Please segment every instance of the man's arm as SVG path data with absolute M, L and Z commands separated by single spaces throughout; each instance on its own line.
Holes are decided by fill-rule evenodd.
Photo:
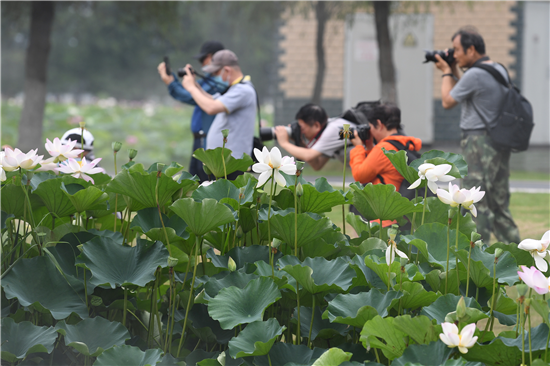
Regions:
M 229 113 L 229 112 L 226 108 L 221 101 L 213 99 L 208 93 L 204 92 L 200 86 L 196 82 L 194 76 L 190 70 L 190 65 L 188 64 L 185 68 L 187 72 L 182 81 L 182 85 L 190 94 L 193 99 L 196 103 L 203 111 L 209 115 L 214 115 L 222 112 Z
M 295 157 L 296 159 L 304 161 L 311 165 L 314 170 L 320 170 L 326 163 L 329 159 L 329 157 L 325 156 L 321 152 L 314 149 L 296 146 L 289 141 L 289 137 L 287 132 L 284 126 L 277 126 L 275 129 L 278 144 L 284 149 L 291 155 Z
M 436 67 L 442 71 L 444 75 L 448 76 L 442 76 L 442 85 L 441 89 L 442 99 L 442 106 L 446 109 L 454 108 L 458 103 L 450 94 L 451 90 L 453 89 L 457 82 L 455 78 L 459 79 L 458 70 L 455 62 L 452 67 L 437 54 L 435 56 L 438 61 L 435 63 Z M 454 77 L 449 75 L 448 74 L 454 75 Z

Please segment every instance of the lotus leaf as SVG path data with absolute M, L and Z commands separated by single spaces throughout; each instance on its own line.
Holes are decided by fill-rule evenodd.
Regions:
M 108 194 L 93 186 L 90 186 L 85 188 L 78 184 L 73 183 L 71 184 L 66 184 L 62 182 L 61 189 L 69 199 L 73 205 L 77 213 L 81 213 L 88 210 L 98 210 L 107 209 L 106 203 L 109 197 Z
M 77 212 L 76 209 L 68 196 L 62 189 L 63 181 L 61 177 L 44 181 L 35 189 L 33 193 L 39 196 L 49 211 L 57 217 L 67 216 Z
M 316 306 L 314 310 L 313 324 L 311 330 L 311 339 L 312 341 L 318 338 L 329 339 L 337 335 L 345 336 L 351 329 L 345 324 L 332 323 L 328 320 L 323 318 L 321 309 Z M 306 337 L 309 333 L 312 315 L 312 308 L 301 306 L 300 309 L 300 316 L 301 334 Z M 298 319 L 297 307 L 294 311 L 294 318 Z
M 13 215 L 17 218 L 23 217 L 24 211 L 24 206 L 26 203 L 26 197 L 22 187 L 18 185 L 12 184 L 7 184 L 2 186 L 1 191 L 2 198 L 0 201 L 1 209 L 7 213 Z
M 266 321 L 257 321 L 249 324 L 240 332 L 238 336 L 229 341 L 229 354 L 234 358 L 249 356 L 259 356 L 268 354 L 275 341 L 282 333 L 287 328 L 284 326 L 280 326 L 277 320 L 273 318 L 271 318 Z
M 418 170 L 407 164 L 413 163 L 407 161 L 407 153 L 403 150 L 399 151 L 391 150 L 384 150 L 384 153 L 389 160 L 396 169 L 405 179 L 410 185 L 419 178 Z M 422 183 L 422 187 L 426 184 L 424 180 Z M 405 180 L 401 184 L 406 184 Z
M 178 199 L 169 208 L 187 223 L 189 229 L 197 236 L 201 236 L 212 230 L 213 230 L 222 225 L 235 221 L 235 219 L 230 209 L 213 199 L 207 198 L 200 202 L 196 202 L 191 198 Z
M 155 366 L 162 358 L 162 349 L 149 349 L 144 352 L 137 347 L 123 345 L 121 346 L 113 347 L 105 351 L 99 356 L 97 358 L 93 365 L 96 366 L 130 365 L 135 366 Z
M 309 243 L 316 241 L 329 231 L 333 231 L 332 224 L 328 218 L 322 218 L 318 216 L 312 216 L 307 213 L 298 214 L 298 232 L 297 239 L 299 248 Z M 273 236 L 280 239 L 285 242 L 294 246 L 295 240 L 295 217 L 294 212 L 277 211 L 277 213 L 271 217 L 271 226 L 274 231 Z
M 493 265 L 496 255 L 481 251 L 478 247 L 474 247 L 471 252 L 470 269 L 470 276 L 474 283 L 479 287 L 485 287 L 492 286 L 493 280 Z M 513 256 L 508 252 L 504 252 L 498 259 L 496 266 L 496 272 L 497 282 L 506 284 L 510 286 L 514 285 L 519 279 L 517 274 L 518 266 Z M 462 250 L 455 253 L 463 264 L 468 264 L 468 251 Z
M 430 151 L 423 153 L 421 157 L 410 163 L 411 167 L 418 169 L 419 166 L 424 163 L 431 163 L 435 165 L 444 164 L 444 163 L 452 165 L 452 170 L 448 174 L 453 176 L 457 178 L 461 178 L 465 177 L 468 171 L 468 167 L 462 155 L 454 153 L 445 152 L 437 150 L 430 150 Z
M 18 360 L 25 358 L 27 355 L 38 352 L 45 352 L 49 354 L 53 351 L 55 342 L 57 338 L 57 334 L 53 327 L 40 326 L 34 326 L 31 322 L 25 321 L 16 324 L 12 318 L 2 318 L 1 325 L 1 336 L 2 342 L 1 359 L 14 364 Z
M 249 155 L 245 154 L 239 159 L 234 158 L 231 154 L 231 150 L 227 149 L 228 148 L 223 149 L 223 158 L 222 160 L 222 147 L 217 147 L 219 148 L 206 150 L 201 148 L 194 151 L 193 156 L 205 164 L 216 178 L 221 178 L 225 176 L 225 174 L 230 174 L 236 171 L 245 171 L 253 164 L 253 160 Z M 224 170 L 224 166 L 223 159 L 225 160 L 225 172 Z
M 253 202 L 255 183 L 253 179 L 249 179 L 247 184 L 243 188 L 245 189 L 241 197 L 240 190 L 233 182 L 224 179 L 222 180 L 218 180 L 207 186 L 201 186 L 194 191 L 191 198 L 201 202 L 205 198 L 212 198 L 219 202 L 224 199 L 231 198 L 239 205 L 248 205 Z
M 402 290 L 405 294 L 402 298 L 402 307 L 405 309 L 409 309 L 413 310 L 419 307 L 424 307 L 429 305 L 433 303 L 441 295 L 433 292 L 426 291 L 422 285 L 422 284 L 414 282 L 406 282 L 402 284 Z
M 393 324 L 396 328 L 406 334 L 418 344 L 428 344 L 439 339 L 439 332 L 429 318 L 425 316 L 418 316 L 412 317 L 409 315 L 395 317 Z
M 392 366 L 395 365 L 401 366 L 415 364 L 413 365 L 434 366 L 446 365 L 444 366 L 456 365 L 452 363 L 448 365 L 447 360 L 453 351 L 453 349 L 449 348 L 447 345 L 440 341 L 435 341 L 428 344 L 412 344 L 405 350 L 402 356 L 392 362 Z M 463 361 L 457 365 L 464 365 Z
M 56 324 L 56 331 L 63 334 L 66 346 L 72 347 L 84 355 L 96 357 L 100 355 L 103 351 L 112 347 L 124 345 L 126 339 L 130 338 L 129 332 L 121 323 L 113 322 L 101 317 L 84 319 L 75 325 L 66 324 L 64 320 Z
M 372 347 L 380 349 L 388 359 L 392 360 L 401 356 L 406 348 L 405 340 L 407 339 L 406 334 L 397 329 L 393 323 L 395 319 L 390 317 L 384 318 L 377 316 L 365 323 L 361 333 L 360 339 L 366 349 Z
M 254 357 L 254 364 L 259 366 L 280 365 L 286 365 L 290 364 L 301 365 L 310 365 L 324 353 L 326 349 L 317 348 L 311 349 L 304 345 L 295 345 L 288 343 L 276 343 L 270 350 L 269 354 L 271 362 L 268 360 L 267 356 Z
M 235 287 L 230 287 L 220 290 L 217 296 L 209 301 L 208 312 L 212 318 L 219 321 L 222 329 L 231 329 L 240 324 L 250 323 L 255 321 L 262 320 L 265 309 L 274 302 L 281 298 L 281 294 L 273 280 L 269 278 L 262 277 L 249 282 L 247 286 L 243 289 Z
M 432 319 L 436 320 L 438 325 L 445 322 L 445 318 L 448 313 L 454 312 L 459 301 L 461 297 L 451 293 L 447 294 L 436 299 L 431 305 L 425 307 L 421 310 L 421 314 L 427 316 Z M 480 305 L 474 299 L 469 297 L 464 297 L 466 307 L 471 308 L 478 310 L 482 310 Z

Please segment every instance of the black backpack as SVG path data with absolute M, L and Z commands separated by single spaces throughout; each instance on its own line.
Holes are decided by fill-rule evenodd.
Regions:
M 368 111 L 376 106 L 380 105 L 380 101 L 362 101 L 364 102 L 359 102 L 356 106 L 349 109 L 342 113 L 341 118 L 351 122 L 357 125 L 364 124 L 368 125 L 368 121 L 367 116 Z
M 493 67 L 484 63 L 479 63 L 472 66 L 486 70 L 501 84 L 507 88 L 506 94 L 500 106 L 498 115 L 495 120 L 489 122 L 484 119 L 472 102 L 474 108 L 486 126 L 488 133 L 491 138 L 493 147 L 497 150 L 506 151 L 519 152 L 527 150 L 532 130 L 534 126 L 533 119 L 533 111 L 530 103 L 511 82 L 507 82 L 501 73 Z

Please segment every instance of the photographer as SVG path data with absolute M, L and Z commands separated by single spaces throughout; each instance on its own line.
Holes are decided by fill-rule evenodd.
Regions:
M 191 132 L 193 133 L 194 139 L 192 151 L 202 148 L 206 148 L 205 141 L 207 134 L 214 119 L 214 116 L 209 115 L 202 110 L 194 100 L 189 92 L 185 90 L 178 80 L 175 74 L 168 75 L 166 71 L 167 64 L 161 62 L 157 69 L 162 80 L 168 87 L 169 94 L 175 99 L 183 103 L 195 106 L 192 116 L 191 123 Z M 213 54 L 225 48 L 220 42 L 215 41 L 206 41 L 202 46 L 199 54 L 194 56 L 201 64 L 204 67 L 210 64 Z M 224 88 L 220 78 L 214 78 L 209 74 L 205 74 L 206 78 L 199 81 L 199 84 L 203 90 L 210 94 L 214 94 L 223 92 Z M 192 156 L 190 161 L 189 172 L 194 175 L 198 175 L 201 182 L 208 180 L 208 178 L 202 167 L 202 162 L 196 159 Z
M 454 58 L 449 65 L 440 55 L 436 55 L 436 67 L 443 72 L 442 79 L 442 104 L 445 109 L 449 109 L 461 103 L 461 115 L 460 126 L 462 130 L 461 145 L 464 157 L 468 165 L 468 174 L 463 181 L 464 187 L 468 189 L 479 186 L 486 193 L 483 199 L 476 206 L 479 213 L 475 219 L 478 231 L 485 242 L 489 242 L 492 231 L 500 242 L 508 243 L 520 241 L 519 231 L 509 210 L 509 167 L 510 151 L 498 151 L 493 148 L 484 122 L 490 123 L 498 117 L 500 105 L 505 96 L 506 90 L 489 72 L 476 66 L 483 64 L 493 67 L 507 80 L 509 79 L 506 69 L 501 65 L 493 62 L 485 54 L 485 46 L 482 36 L 474 29 L 470 27 L 460 30 L 451 37 L 454 50 Z M 460 78 L 458 67 L 467 69 Z
M 381 104 L 373 108 L 368 112 L 367 117 L 370 128 L 370 135 L 364 142 L 356 132 L 351 140 L 355 147 L 350 152 L 350 164 L 353 176 L 355 180 L 363 184 L 371 183 L 376 184 L 393 184 L 398 191 L 404 179 L 402 175 L 397 171 L 390 161 L 385 155 L 382 149 L 398 151 L 398 149 L 388 141 L 393 140 L 399 142 L 407 149 L 413 151 L 420 151 L 422 144 L 420 139 L 414 137 L 401 135 L 401 111 L 397 106 L 390 104 Z M 377 141 L 376 145 L 373 140 Z
M 356 126 L 343 118 L 334 118 L 329 120 L 326 111 L 320 106 L 313 104 L 305 104 L 297 113 L 295 117 L 300 127 L 302 135 L 307 141 L 299 146 L 292 144 L 289 140 L 289 134 L 285 126 L 276 126 L 275 130 L 277 141 L 281 147 L 297 159 L 304 161 L 310 164 L 314 170 L 320 170 L 330 158 L 339 158 L 343 163 L 344 140 L 339 138 L 341 129 L 344 124 L 350 124 Z

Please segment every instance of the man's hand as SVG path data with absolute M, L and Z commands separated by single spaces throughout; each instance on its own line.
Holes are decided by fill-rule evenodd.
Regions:
M 450 65 L 444 60 L 443 60 L 439 54 L 435 54 L 435 59 L 436 57 L 437 61 L 435 64 L 436 67 L 441 70 L 444 74 L 451 73 L 452 73 L 452 69 Z
M 285 127 L 283 126 L 276 126 L 275 129 L 275 133 L 277 141 L 280 145 L 284 144 L 289 142 L 289 136 L 287 131 Z
M 192 65 L 188 64 L 185 67 L 186 75 L 183 76 L 182 81 L 182 85 L 186 90 L 191 91 L 189 90 L 196 86 L 196 83 L 194 75 L 191 70 L 191 66 Z
M 365 146 L 367 150 L 371 150 L 374 145 L 373 142 L 373 138 L 371 134 L 370 138 L 366 141 L 362 141 L 359 137 L 357 133 L 357 131 L 355 131 L 353 138 L 352 137 L 351 141 L 354 146 Z
M 166 85 L 168 85 L 174 81 L 174 77 L 171 75 L 167 75 L 166 70 L 166 66 L 164 62 L 162 62 L 158 65 L 157 69 L 162 80 Z

